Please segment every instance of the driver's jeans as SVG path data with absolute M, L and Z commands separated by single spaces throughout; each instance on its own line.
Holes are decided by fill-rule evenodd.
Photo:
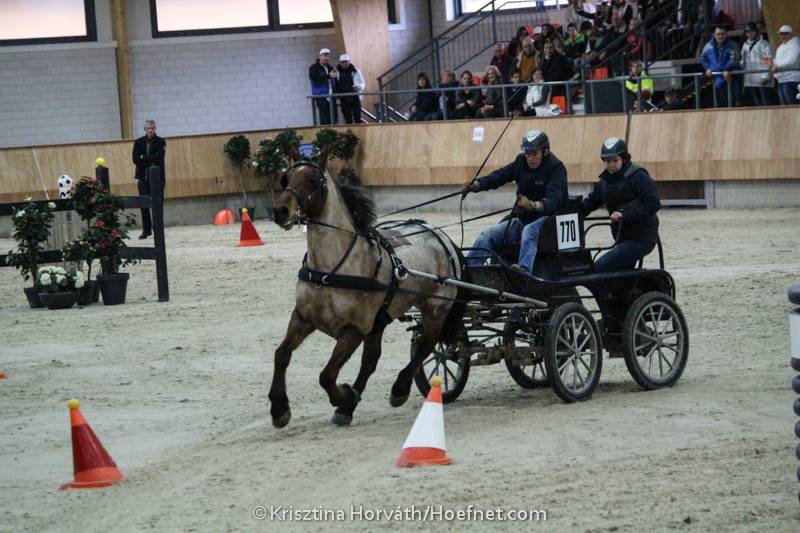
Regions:
M 488 227 L 482 231 L 473 244 L 473 248 L 481 248 L 499 252 L 503 245 L 512 246 L 521 245 L 517 264 L 524 270 L 530 272 L 532 270 L 538 247 L 539 234 L 548 217 L 544 216 L 526 225 L 517 218 L 510 219 Z M 485 263 L 488 254 L 485 250 L 473 249 L 468 251 L 466 258 L 467 264 L 471 266 L 479 266 Z

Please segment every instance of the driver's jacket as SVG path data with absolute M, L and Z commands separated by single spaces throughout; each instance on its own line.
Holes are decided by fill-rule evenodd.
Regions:
M 519 154 L 513 162 L 483 177 L 477 179 L 478 191 L 496 189 L 505 184 L 516 181 L 517 185 L 517 195 L 523 195 L 532 201 L 541 201 L 543 205 L 543 210 L 539 212 L 524 209 L 516 208 L 516 213 L 522 222 L 527 224 L 543 216 L 548 216 L 558 211 L 566 202 L 568 198 L 567 171 L 562 162 L 552 153 L 548 153 L 543 159 L 541 165 L 536 169 L 530 169 L 525 158 L 524 154 Z
M 602 205 L 606 206 L 609 214 L 618 211 L 623 214 L 620 236 L 620 223 L 611 223 L 612 236 L 619 241 L 632 240 L 657 243 L 659 222 L 656 212 L 661 208 L 659 192 L 655 182 L 644 168 L 639 167 L 628 161 L 617 173 L 611 174 L 607 170 L 603 172 L 588 197 L 583 200 L 581 207 L 581 217 L 587 215 Z

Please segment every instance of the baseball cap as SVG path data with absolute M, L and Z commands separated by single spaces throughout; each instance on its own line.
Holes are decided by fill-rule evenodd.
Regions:
M 328 48 L 321 48 L 318 55 L 326 54 L 330 54 L 331 52 L 332 51 Z
M 757 32 L 758 30 L 756 24 L 751 22 L 746 25 L 744 31 L 746 32 L 750 31 L 754 31 Z
M 793 33 L 793 32 L 792 28 L 788 25 L 785 25 L 781 26 L 778 32 L 779 33 Z
M 348 54 L 341 54 L 339 58 L 340 63 L 341 62 L 350 61 L 350 58 Z

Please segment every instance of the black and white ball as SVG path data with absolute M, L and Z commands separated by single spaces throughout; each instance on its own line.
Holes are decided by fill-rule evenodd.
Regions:
M 68 175 L 63 175 L 58 178 L 58 183 L 59 195 L 60 199 L 66 199 L 71 198 L 72 190 L 74 183 L 72 178 Z

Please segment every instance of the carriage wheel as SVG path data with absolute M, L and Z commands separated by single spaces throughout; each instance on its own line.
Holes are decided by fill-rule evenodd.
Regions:
M 687 362 L 689 346 L 688 328 L 682 312 L 677 304 L 668 296 L 660 292 L 648 292 L 638 297 L 633 303 L 626 314 L 623 330 L 623 351 L 627 367 L 634 380 L 645 390 L 672 386 L 679 379 L 685 368 Z
M 598 384 L 602 368 L 602 348 L 601 337 L 596 323 L 588 310 L 578 303 L 570 302 L 557 307 L 550 319 L 545 336 L 545 365 L 547 374 L 551 380 L 555 392 L 564 401 L 568 403 L 585 400 L 589 398 Z
M 470 368 L 470 357 L 458 357 L 458 347 L 469 344 L 467 332 L 463 331 L 458 336 L 455 344 L 447 344 L 441 341 L 437 342 L 431 354 L 427 357 L 414 374 L 414 380 L 419 391 L 426 398 L 430 390 L 430 380 L 435 376 L 440 376 L 442 380 L 442 403 L 449 403 L 456 400 L 463 390 L 467 382 Z M 422 333 L 415 329 L 411 343 L 411 358 L 413 359 Z
M 506 366 L 509 373 L 516 383 L 523 388 L 532 389 L 550 385 L 542 357 L 535 354 L 531 354 L 531 361 L 528 363 L 520 364 L 513 362 L 506 357 L 505 362 Z M 522 328 L 516 327 L 510 323 L 507 323 L 501 341 L 503 346 L 513 346 L 517 348 L 526 347 L 537 344 L 531 333 Z

